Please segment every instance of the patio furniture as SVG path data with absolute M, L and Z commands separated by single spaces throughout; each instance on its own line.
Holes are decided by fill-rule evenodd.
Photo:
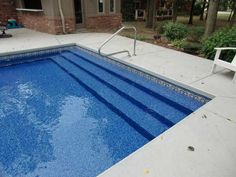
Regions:
M 0 25 L 0 30 L 2 31 L 2 35 L 6 34 L 5 31 L 6 30 L 7 30 L 6 26 Z
M 17 23 L 15 19 L 8 19 L 7 24 L 7 28 L 10 29 L 19 28 L 20 27 Z
M 13 36 L 9 34 L 6 34 L 5 30 L 6 32 L 7 28 L 6 25 L 4 25 L 0 24 L 0 30 L 2 33 L 1 35 L 0 33 L 0 38 L 8 38 Z
M 236 48 L 230 47 L 226 47 L 224 48 L 214 48 L 217 50 L 216 53 L 214 60 L 213 66 L 212 69 L 212 73 L 215 73 L 215 70 L 217 65 L 223 67 L 232 71 L 236 72 L 236 55 L 235 54 L 234 58 L 231 63 L 229 62 L 224 61 L 219 58 L 222 50 L 236 50 Z M 236 82 L 236 73 L 234 75 L 233 82 Z
M 136 9 L 135 12 L 135 20 L 145 20 L 146 16 L 146 14 L 145 9 Z

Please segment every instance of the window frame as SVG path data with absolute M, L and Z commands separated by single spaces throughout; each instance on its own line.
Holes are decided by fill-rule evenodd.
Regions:
M 109 0 L 109 13 L 114 13 L 112 14 L 116 13 L 116 0 Z M 111 1 L 113 1 L 113 11 L 111 11 Z
M 97 10 L 98 14 L 104 14 L 105 12 L 105 0 L 101 0 L 104 2 L 102 2 L 103 6 L 101 7 L 103 7 L 103 11 L 101 13 L 99 10 L 99 5 L 100 1 L 99 3 L 100 0 L 97 0 Z

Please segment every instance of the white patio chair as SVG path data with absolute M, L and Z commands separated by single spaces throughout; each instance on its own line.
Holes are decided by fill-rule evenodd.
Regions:
M 217 65 L 225 68 L 235 72 L 233 80 L 233 82 L 236 82 L 236 56 L 235 54 L 234 58 L 231 63 L 229 62 L 224 61 L 219 58 L 222 50 L 236 50 L 236 48 L 230 47 L 226 47 L 224 48 L 214 48 L 217 50 L 216 53 L 214 60 L 213 66 L 212 69 L 212 73 L 215 73 L 215 70 Z

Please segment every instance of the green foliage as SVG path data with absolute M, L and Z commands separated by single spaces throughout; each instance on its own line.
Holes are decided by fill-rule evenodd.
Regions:
M 148 40 L 149 38 L 144 35 L 137 35 L 136 38 L 137 40 L 144 41 Z M 132 34 L 128 34 L 128 35 L 125 36 L 132 39 L 133 39 L 136 37 Z
M 203 40 L 202 44 L 202 48 L 201 51 L 205 56 L 206 57 L 210 59 L 214 59 L 215 53 L 217 52 L 213 49 L 216 47 L 236 47 L 236 27 L 232 27 L 234 28 L 224 28 L 218 31 L 217 31 L 207 38 Z M 230 51 L 226 50 L 228 51 L 223 51 L 222 54 L 221 58 L 224 60 L 231 62 L 235 54 L 235 51 L 229 50 Z
M 201 49 L 201 44 L 197 42 L 190 42 L 185 40 L 187 39 L 180 39 L 182 40 L 178 40 L 172 41 L 172 46 L 173 44 L 176 48 L 181 49 L 185 52 L 188 53 L 194 54 L 198 54 Z
M 193 14 L 197 16 L 201 15 L 202 9 L 202 3 L 200 2 L 196 2 L 194 7 Z
M 201 49 L 201 44 L 200 43 L 192 42 L 186 42 L 188 41 L 184 42 L 182 45 L 182 49 L 183 48 L 185 52 L 193 54 L 195 54 L 199 53 L 199 52 Z
M 160 34 L 164 34 L 164 28 L 163 28 L 165 24 L 169 23 L 171 21 L 168 20 L 164 20 L 166 21 L 157 22 L 156 27 L 157 32 Z
M 173 46 L 174 46 L 179 49 L 182 49 L 183 47 L 183 45 L 185 41 L 185 39 L 180 39 L 182 40 L 175 40 L 171 42 Z
M 133 21 L 135 18 L 135 14 L 134 1 L 132 0 L 125 0 L 125 3 L 123 0 L 121 6 L 122 6 L 121 11 L 123 20 L 126 21 Z
M 203 37 L 204 31 L 204 27 L 198 26 L 194 27 L 190 27 L 188 33 L 188 40 L 194 42 L 200 42 L 201 40 L 202 35 Z
M 219 5 L 219 11 L 226 11 L 229 5 L 230 5 L 230 1 L 226 0 L 220 0 Z
M 228 5 L 229 8 L 232 9 L 234 8 L 234 1 L 236 0 L 229 0 Z
M 187 31 L 188 33 L 187 27 L 184 25 L 179 23 L 169 22 L 163 25 L 164 34 L 170 41 L 179 40 L 185 38 L 187 35 Z

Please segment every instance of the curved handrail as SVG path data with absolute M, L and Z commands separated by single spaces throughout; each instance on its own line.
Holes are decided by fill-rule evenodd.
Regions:
M 133 52 L 133 56 L 136 56 L 136 46 L 137 32 L 136 28 L 133 26 L 124 26 L 121 28 L 113 34 L 107 39 L 102 43 L 98 49 L 98 52 L 101 56 L 102 55 L 101 53 L 101 49 L 112 39 L 118 34 L 125 29 L 133 29 L 134 31 L 134 43 Z M 105 55 L 106 56 L 110 56 L 115 54 L 127 52 L 129 56 L 131 56 L 129 51 L 128 50 L 124 50 L 122 51 L 116 52 Z

